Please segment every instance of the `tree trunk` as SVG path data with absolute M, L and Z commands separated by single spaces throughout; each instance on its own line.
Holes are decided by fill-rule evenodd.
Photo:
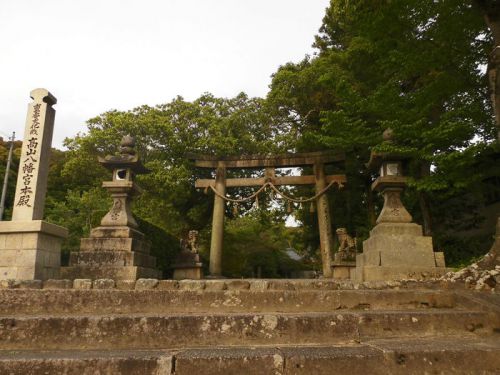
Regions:
M 497 139 L 500 143 L 500 23 L 498 20 L 494 22 L 489 21 L 488 17 L 486 17 L 489 26 L 494 36 L 494 48 L 490 55 L 488 67 L 488 74 L 491 96 L 495 118 L 495 122 L 497 129 Z
M 369 223 L 371 227 L 374 227 L 376 223 L 375 205 L 374 201 L 373 192 L 371 188 L 371 184 L 368 183 L 366 190 L 367 198 L 367 205 L 368 217 Z
M 432 216 L 430 211 L 429 198 L 425 192 L 419 191 L 418 196 L 419 204 L 422 216 L 423 223 L 423 232 L 425 236 L 432 236 Z M 430 162 L 422 161 L 420 165 L 420 169 L 419 174 L 420 174 L 420 178 L 424 178 L 430 176 L 430 166 L 431 168 Z
M 418 192 L 418 199 L 423 221 L 423 232 L 424 236 L 432 236 L 432 217 L 430 212 L 429 203 L 429 199 L 427 195 L 423 192 Z
M 486 23 L 492 34 L 494 47 L 489 56 L 488 69 L 488 74 L 491 98 L 493 107 L 497 132 L 497 140 L 500 144 L 500 2 L 492 0 L 475 0 L 484 17 Z M 496 265 L 500 265 L 500 215 L 497 220 L 496 233 L 495 242 L 487 255 L 479 263 L 480 267 L 489 269 L 493 269 Z
M 488 73 L 490 92 L 495 118 L 495 122 L 497 129 L 497 139 L 500 143 L 500 4 L 498 1 L 488 0 L 475 0 L 475 1 L 483 15 L 486 23 L 492 34 L 494 47 L 489 56 L 488 69 Z

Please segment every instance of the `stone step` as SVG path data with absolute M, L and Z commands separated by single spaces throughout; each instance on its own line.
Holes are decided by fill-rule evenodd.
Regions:
M 72 375 L 104 375 L 112 374 L 135 375 L 172 375 L 172 355 L 164 351 L 135 351 L 131 350 L 113 351 L 74 351 L 62 350 L 60 351 L 0 351 L 0 374 L 19 375 L 53 375 L 57 374 Z
M 400 339 L 369 341 L 357 344 L 320 346 L 298 346 L 290 345 L 275 347 L 221 347 L 173 350 L 139 351 L 124 350 L 102 351 L 0 351 L 0 373 L 15 375 L 62 374 L 69 375 L 113 374 L 140 375 L 190 375 L 198 373 L 206 375 L 218 374 L 275 375 L 372 374 L 421 374 L 425 373 L 446 374 L 500 374 L 500 342 L 496 340 L 469 340 L 459 336 L 436 340 L 416 339 Z
M 0 316 L 23 314 L 53 315 L 76 314 L 181 313 L 187 311 L 192 313 L 283 312 L 329 312 L 337 310 L 392 310 L 446 308 L 456 308 L 463 299 L 454 292 L 431 290 L 304 290 L 300 291 L 272 290 L 259 291 L 245 290 L 194 291 L 186 290 L 139 290 L 95 289 L 85 290 L 67 289 L 43 290 L 25 289 L 0 289 Z
M 480 335 L 494 335 L 498 327 L 492 324 L 491 314 L 487 312 L 435 309 L 431 310 L 383 311 L 350 311 L 340 310 L 328 313 L 291 313 L 245 314 L 237 313 L 215 314 L 147 314 L 59 316 L 16 316 L 0 318 L 0 349 L 100 349 L 151 349 L 188 347 L 192 346 L 205 347 L 216 345 L 236 346 L 241 345 L 325 344 L 330 344 L 360 341 L 371 338 L 420 337 L 455 335 L 473 336 Z

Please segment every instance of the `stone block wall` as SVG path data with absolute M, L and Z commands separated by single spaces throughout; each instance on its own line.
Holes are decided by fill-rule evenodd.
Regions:
M 37 279 L 44 280 L 59 277 L 60 263 L 60 255 L 61 239 L 46 233 L 36 232 L 28 232 L 24 233 L 0 233 L 0 279 Z

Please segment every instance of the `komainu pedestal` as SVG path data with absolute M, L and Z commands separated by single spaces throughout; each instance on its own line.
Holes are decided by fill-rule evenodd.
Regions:
M 177 280 L 188 279 L 203 279 L 202 264 L 198 252 L 198 246 L 197 242 L 198 236 L 198 231 L 194 230 L 189 231 L 187 240 L 181 240 L 181 251 L 177 257 L 172 267 L 174 270 L 173 275 L 173 279 Z
M 98 161 L 107 168 L 113 171 L 113 181 L 103 182 L 103 187 L 109 191 L 113 199 L 113 204 L 110 210 L 101 221 L 101 225 L 91 230 L 90 237 L 81 239 L 80 252 L 71 252 L 69 266 L 61 269 L 62 278 L 75 279 L 80 278 L 95 279 L 108 278 L 118 280 L 132 280 L 142 278 L 160 278 L 161 274 L 156 268 L 156 258 L 150 255 L 150 243 L 138 229 L 138 225 L 132 215 L 130 206 L 132 197 L 140 194 L 141 190 L 134 181 L 135 174 L 147 173 L 135 154 L 134 148 L 135 140 L 128 136 L 123 138 L 121 146 L 121 154 L 117 156 L 109 156 Z
M 334 259 L 332 263 L 333 279 L 354 279 L 355 275 L 356 261 L 356 238 L 351 237 L 347 232 L 347 228 L 337 228 L 336 233 L 339 244 L 337 251 L 334 255 Z

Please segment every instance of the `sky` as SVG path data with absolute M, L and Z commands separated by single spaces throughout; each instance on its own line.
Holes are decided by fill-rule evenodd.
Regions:
M 61 149 L 64 137 L 71 137 L 86 130 L 85 121 L 111 109 L 128 110 L 143 104 L 154 105 L 168 102 L 178 95 L 192 101 L 206 91 L 221 97 L 232 97 L 243 91 L 252 96 L 266 96 L 273 72 L 289 61 L 298 62 L 307 54 L 313 54 L 312 44 L 330 0 L 65 0 L 0 0 L 0 136 L 5 138 L 15 131 L 17 139 L 22 139 L 30 90 L 40 87 L 48 89 L 57 99 L 53 146 Z

